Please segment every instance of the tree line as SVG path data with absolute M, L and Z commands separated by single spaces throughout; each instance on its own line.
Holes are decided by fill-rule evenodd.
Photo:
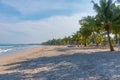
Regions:
M 62 39 L 56 39 L 50 40 L 46 42 L 42 43 L 44 44 L 51 45 L 60 45 L 75 44 L 79 46 L 80 45 L 88 46 L 89 45 L 93 45 L 93 44 L 97 46 L 101 45 L 102 46 L 109 45 L 110 51 L 114 51 L 114 47 L 112 47 L 120 42 L 120 5 L 116 5 L 117 1 L 111 0 L 100 0 L 99 3 L 97 3 L 92 0 L 93 8 L 95 10 L 96 14 L 95 16 L 89 16 L 83 17 L 80 21 L 79 19 L 79 23 L 81 27 L 81 28 L 72 35 L 67 37 L 65 37 Z

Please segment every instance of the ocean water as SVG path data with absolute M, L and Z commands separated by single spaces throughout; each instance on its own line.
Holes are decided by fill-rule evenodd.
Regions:
M 0 44 L 0 56 L 6 56 L 12 54 L 13 54 L 24 51 L 29 49 L 33 49 L 32 48 L 40 46 L 40 45 L 35 44 L 37 45 L 33 44 Z

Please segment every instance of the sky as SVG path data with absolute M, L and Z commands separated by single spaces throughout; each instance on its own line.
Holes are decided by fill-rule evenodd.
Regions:
M 51 39 L 56 38 L 62 38 L 66 36 L 70 36 L 71 35 L 78 30 L 79 30 L 80 26 L 78 22 L 81 19 L 89 15 L 95 15 L 95 13 L 93 9 L 93 5 L 91 2 L 91 0 L 0 0 L 0 43 L 39 43 L 44 42 Z M 93 1 L 97 2 L 100 0 L 95 0 Z

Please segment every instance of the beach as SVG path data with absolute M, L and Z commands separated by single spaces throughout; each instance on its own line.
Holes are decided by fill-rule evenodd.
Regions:
M 108 48 L 79 48 L 75 47 L 59 46 L 39 46 L 41 47 L 34 48 L 20 53 L 8 55 L 9 56 L 1 56 L 0 59 L 0 80 L 119 80 L 120 78 L 120 52 L 117 51 L 111 52 L 110 53 Z

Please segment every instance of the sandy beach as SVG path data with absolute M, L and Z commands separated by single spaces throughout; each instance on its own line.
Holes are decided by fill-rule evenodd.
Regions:
M 120 80 L 120 52 L 114 51 L 116 52 L 109 52 L 109 49 L 103 48 L 99 49 L 85 48 L 78 48 L 62 46 L 43 46 L 35 48 L 21 53 L 13 54 L 8 56 L 2 57 L 0 57 L 0 80 Z

